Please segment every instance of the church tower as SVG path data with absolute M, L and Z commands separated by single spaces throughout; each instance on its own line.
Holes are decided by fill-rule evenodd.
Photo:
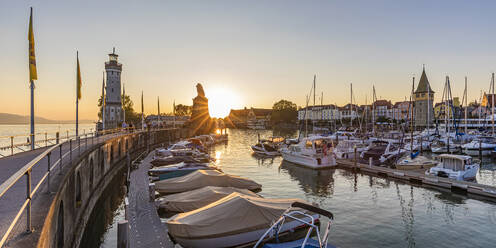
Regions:
M 115 52 L 115 48 L 113 48 L 113 52 L 109 56 L 109 61 L 105 62 L 106 78 L 106 85 L 105 89 L 106 93 L 105 102 L 105 129 L 113 129 L 121 126 L 123 119 L 123 113 L 121 97 L 121 80 L 122 64 L 118 63 L 118 56 Z
M 429 126 L 430 127 L 433 122 L 434 117 L 433 110 L 434 91 L 431 88 L 425 72 L 425 68 L 424 66 L 420 80 L 418 84 L 417 88 L 414 93 L 415 109 L 415 125 L 418 127 L 425 127 Z

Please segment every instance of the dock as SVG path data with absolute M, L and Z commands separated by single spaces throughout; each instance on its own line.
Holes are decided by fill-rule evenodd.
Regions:
M 151 166 L 151 162 L 153 158 L 153 152 L 147 155 L 130 174 L 130 179 L 128 199 L 129 206 L 126 214 L 128 219 L 130 229 L 129 232 L 129 247 L 134 248 L 147 248 L 152 247 L 169 248 L 173 248 L 174 245 L 168 236 L 167 225 L 161 221 L 156 209 L 155 202 L 150 200 L 149 193 L 149 180 L 148 171 Z
M 360 163 L 354 160 L 350 160 L 338 159 L 337 162 L 339 168 L 341 168 L 363 173 L 405 182 L 417 186 L 428 188 L 432 188 L 444 191 L 448 190 L 452 192 L 466 194 L 470 197 L 482 200 L 487 200 L 496 202 L 496 187 L 467 181 L 462 181 L 429 175 L 425 175 L 424 170 L 401 170 L 371 165 Z

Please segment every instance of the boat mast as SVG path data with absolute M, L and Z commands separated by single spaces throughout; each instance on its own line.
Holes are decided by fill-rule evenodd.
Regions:
M 430 131 L 430 94 L 431 96 L 430 89 L 430 85 L 428 85 L 427 89 L 428 91 L 427 99 L 428 98 L 427 104 L 428 102 L 427 107 L 427 124 L 426 122 L 427 129 L 427 134 L 429 139 Z
M 415 77 L 413 77 L 412 80 L 412 89 L 410 99 L 410 110 L 411 114 L 410 121 L 410 150 L 412 154 L 413 152 L 413 100 L 414 89 L 415 83 Z
M 465 75 L 465 85 L 464 96 L 465 104 L 464 108 L 465 106 L 464 116 L 465 129 L 464 131 L 466 135 L 467 133 L 467 128 L 468 130 L 467 123 L 467 110 L 468 106 L 467 99 L 468 101 L 467 96 L 467 78 Z
M 375 134 L 375 107 L 376 97 L 375 86 L 373 86 L 373 90 L 372 105 L 372 116 L 373 134 Z
M 494 110 L 494 103 L 495 105 L 494 98 L 494 73 L 492 73 L 491 83 L 492 91 L 491 102 L 492 118 L 492 136 L 494 136 L 495 127 Z
M 350 88 L 351 92 L 350 97 L 350 127 L 354 126 L 353 125 L 353 113 L 352 115 L 353 107 L 353 92 L 352 83 L 350 83 Z

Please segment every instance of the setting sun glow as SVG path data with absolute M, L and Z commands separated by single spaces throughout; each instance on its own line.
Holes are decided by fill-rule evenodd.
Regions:
M 215 88 L 207 90 L 206 95 L 209 101 L 209 112 L 211 117 L 219 118 L 223 118 L 229 115 L 230 110 L 242 107 L 241 101 L 238 95 L 228 89 L 224 88 Z

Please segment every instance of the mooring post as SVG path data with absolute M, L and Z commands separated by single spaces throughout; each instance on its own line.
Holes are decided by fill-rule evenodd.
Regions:
M 128 229 L 129 231 L 128 221 L 126 220 L 121 220 L 123 221 L 119 221 L 118 225 L 117 242 L 117 248 L 128 248 Z
M 150 183 L 149 186 L 149 201 L 152 202 L 155 200 L 155 183 Z
M 14 143 L 13 144 L 14 136 L 12 136 L 10 137 L 11 141 L 11 155 L 13 155 Z
M 47 193 L 50 193 L 50 163 L 51 153 L 50 151 L 47 155 Z
M 357 148 L 358 147 L 354 146 L 354 166 L 357 167 Z
M 72 165 L 72 139 L 69 139 L 69 148 L 70 152 L 69 150 L 70 156 L 70 162 Z
M 59 174 L 62 174 L 62 158 L 63 160 L 62 151 L 62 144 L 60 144 L 59 147 L 59 159 L 60 157 L 59 166 Z
M 30 169 L 26 172 L 27 180 L 27 186 L 26 197 L 28 201 L 27 207 L 26 210 L 27 230 L 28 233 L 30 233 L 32 229 L 31 226 L 31 169 Z
M 483 141 L 479 140 L 479 157 L 482 162 L 482 142 Z

